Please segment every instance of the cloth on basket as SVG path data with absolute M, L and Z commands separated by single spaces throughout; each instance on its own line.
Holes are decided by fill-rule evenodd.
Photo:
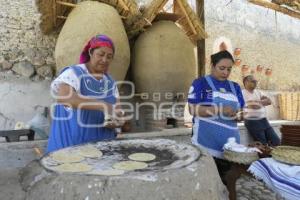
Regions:
M 236 142 L 235 138 L 231 137 L 230 139 L 229 137 L 226 144 L 224 144 L 224 150 L 229 150 L 237 152 L 251 153 L 254 152 L 261 152 L 260 150 L 254 147 L 248 147 L 242 144 L 240 144 L 236 143 Z
M 276 192 L 283 197 L 289 200 L 300 200 L 300 166 L 291 165 L 282 163 L 277 161 L 272 158 L 264 158 L 259 160 L 252 163 L 248 170 L 251 173 L 257 178 L 264 181 L 267 186 L 271 189 Z

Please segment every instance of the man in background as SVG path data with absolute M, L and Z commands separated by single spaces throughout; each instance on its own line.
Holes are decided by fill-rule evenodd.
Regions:
M 265 106 L 271 105 L 271 100 L 256 89 L 257 81 L 253 75 L 247 75 L 243 80 L 245 88 L 242 92 L 246 103 L 244 110 L 245 127 L 246 127 L 248 131 L 254 139 L 254 140 L 259 141 L 263 144 L 268 144 L 274 146 L 280 145 L 280 140 L 278 136 L 269 123 L 266 117 L 266 110 Z

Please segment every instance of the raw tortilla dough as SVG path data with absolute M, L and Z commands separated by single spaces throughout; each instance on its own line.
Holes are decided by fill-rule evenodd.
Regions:
M 98 158 L 102 156 L 103 155 L 101 151 L 96 148 L 92 146 L 82 146 L 84 147 L 80 147 L 78 150 L 78 154 L 85 157 L 92 158 Z
M 71 151 L 69 151 L 62 150 L 55 152 L 50 155 L 52 158 L 54 160 L 61 163 L 74 163 L 79 162 L 85 159 L 84 158 L 84 157 L 80 155 L 70 152 Z
M 124 174 L 124 170 L 112 169 L 108 169 L 110 170 L 96 170 L 89 172 L 89 174 L 96 175 L 100 175 L 111 176 L 115 176 Z
M 56 167 L 55 166 L 55 170 L 62 172 L 86 172 L 91 170 L 92 168 L 93 167 L 87 164 L 81 163 L 65 163 L 63 164 Z
M 152 154 L 148 153 L 135 153 L 130 155 L 129 154 L 128 158 L 135 161 L 150 161 L 155 160 L 156 156 Z
M 148 167 L 147 163 L 134 161 L 124 161 L 116 163 L 113 166 L 114 169 L 130 171 L 130 170 L 143 169 Z

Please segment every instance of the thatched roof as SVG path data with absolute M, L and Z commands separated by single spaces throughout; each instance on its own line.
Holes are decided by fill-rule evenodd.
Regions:
M 199 18 L 193 10 L 186 0 L 174 0 L 174 8 L 173 6 L 174 13 L 182 16 L 183 17 L 176 22 L 183 28 L 183 29 L 193 42 L 195 42 L 201 39 L 208 37 L 204 29 L 204 26 L 199 19 Z
M 283 13 L 292 17 L 300 19 L 300 0 L 247 0 L 250 2 L 254 4 L 258 5 L 275 10 L 276 11 Z
M 35 0 L 36 4 L 41 15 L 41 20 L 40 27 L 43 33 L 47 34 L 53 31 L 62 25 L 70 12 L 77 4 L 73 2 L 80 2 L 81 1 L 70 0 Z M 97 1 L 105 3 L 114 7 L 119 13 L 121 17 L 124 21 L 128 23 L 127 21 L 133 21 L 137 19 L 135 18 L 141 17 L 141 14 L 135 1 L 136 0 L 95 0 Z M 86 0 L 81 0 L 82 2 Z
M 62 24 L 66 18 L 66 17 L 72 9 L 72 5 L 74 8 L 74 4 L 72 4 L 73 0 L 65 0 L 60 2 L 62 2 L 66 4 L 67 5 L 63 5 L 56 3 L 61 1 L 51 0 L 35 0 L 36 5 L 38 9 L 41 14 L 41 18 L 40 27 L 43 33 L 47 34 L 50 33 Z M 65 6 L 68 5 L 70 6 Z
M 300 11 L 300 0 L 272 0 L 273 3 L 280 5 L 284 5 L 294 9 Z
M 151 24 L 154 20 L 163 19 L 171 20 L 175 22 L 185 33 L 190 39 L 194 43 L 201 39 L 208 37 L 204 29 L 204 26 L 197 15 L 193 10 L 186 0 L 173 0 L 173 6 L 169 0 L 153 0 L 145 6 L 144 5 L 140 11 L 142 12 L 142 19 L 135 21 L 132 25 L 127 27 L 129 37 L 132 37 L 145 30 L 149 26 L 151 26 Z M 171 13 L 166 11 L 164 8 L 167 4 L 167 3 L 171 4 L 172 8 L 173 8 Z
M 204 30 L 204 26 L 200 21 L 198 17 L 186 0 L 174 0 L 173 9 L 173 13 L 165 13 L 164 7 L 170 0 L 153 0 L 145 7 L 139 8 L 135 0 L 95 0 L 97 1 L 108 4 L 116 8 L 122 18 L 129 38 L 133 37 L 144 31 L 147 27 L 151 26 L 153 21 L 162 17 L 165 18 L 171 18 L 175 22 L 183 29 L 192 42 L 196 43 L 196 41 L 208 37 Z M 70 12 L 77 4 L 73 2 L 79 2 L 81 1 L 67 0 L 36 0 L 36 4 L 41 14 L 41 21 L 40 26 L 43 33 L 48 34 L 62 25 Z

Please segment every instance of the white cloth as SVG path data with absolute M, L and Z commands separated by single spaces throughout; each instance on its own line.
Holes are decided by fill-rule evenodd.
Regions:
M 265 106 L 261 106 L 261 108 L 260 109 L 256 109 L 244 108 L 245 113 L 244 116 L 246 119 L 249 118 L 256 118 L 260 119 L 262 118 L 266 118 L 266 110 Z M 243 96 L 247 107 L 247 102 L 250 101 L 260 101 L 263 96 L 264 96 L 260 91 L 255 89 L 251 94 L 248 90 L 244 89 L 242 90 Z
M 238 152 L 250 153 L 253 152 L 260 152 L 260 150 L 254 147 L 246 147 L 245 145 L 236 143 L 235 138 L 229 138 L 227 143 L 226 144 L 225 143 L 223 148 L 231 151 Z
M 271 189 L 276 192 L 283 197 L 289 200 L 300 200 L 300 166 L 289 165 L 277 161 L 272 158 L 264 158 L 259 160 L 252 163 L 248 170 L 251 173 L 257 178 L 264 181 L 267 186 Z
M 78 92 L 80 88 L 80 79 L 71 68 L 69 68 L 59 75 L 56 79 L 52 81 L 51 86 L 51 90 L 53 94 L 57 94 L 58 89 L 60 84 L 63 83 L 70 85 L 76 92 Z M 78 64 L 77 66 L 81 67 L 82 70 L 86 72 L 90 75 L 92 76 L 88 71 L 85 64 Z M 114 92 L 114 96 L 117 98 L 119 98 L 119 94 L 118 89 L 115 85 Z M 108 78 L 105 75 L 103 78 L 104 80 Z M 100 79 L 99 81 L 104 81 Z

